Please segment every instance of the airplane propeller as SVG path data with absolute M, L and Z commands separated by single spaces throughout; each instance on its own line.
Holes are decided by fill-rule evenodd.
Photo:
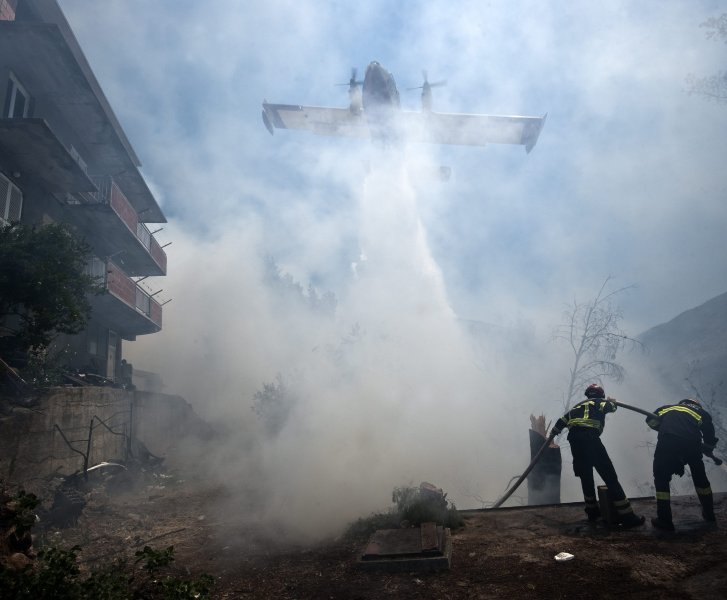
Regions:
M 409 90 L 421 89 L 422 91 L 421 95 L 422 109 L 424 111 L 432 111 L 432 96 L 431 87 L 440 87 L 446 85 L 446 80 L 439 81 L 431 83 L 428 81 L 427 70 L 422 70 L 423 80 L 423 85 L 411 88 L 406 88 Z
M 428 80 L 427 70 L 422 71 L 423 80 L 423 84 L 419 86 L 407 88 L 408 91 L 416 90 L 417 89 L 422 89 L 425 93 L 433 87 L 440 87 L 446 85 L 447 81 L 443 80 L 435 82 L 430 83 Z
M 336 84 L 338 86 L 348 86 L 348 91 L 350 102 L 350 112 L 354 115 L 359 115 L 362 111 L 362 86 L 364 82 L 356 80 L 357 70 L 354 66 L 351 70 L 351 76 L 348 83 Z
M 349 82 L 336 84 L 336 86 L 348 86 L 352 89 L 358 86 L 363 84 L 363 81 L 356 80 L 357 70 L 354 66 L 351 70 L 351 76 Z

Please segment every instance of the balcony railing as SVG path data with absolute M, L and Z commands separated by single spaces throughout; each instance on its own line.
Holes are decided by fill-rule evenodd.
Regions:
M 107 264 L 107 289 L 116 296 L 127 304 L 148 317 L 161 328 L 161 307 L 155 299 L 132 280 L 116 265 L 110 261 Z M 156 305 L 159 310 L 152 308 Z
M 161 268 L 162 272 L 166 274 L 167 259 L 166 254 L 143 222 L 139 221 L 138 214 L 110 175 L 105 177 L 92 177 L 99 190 L 93 194 L 97 202 L 108 204 L 147 250 L 156 264 Z
M 103 287 L 108 292 L 132 309 L 144 315 L 151 321 L 160 328 L 162 324 L 162 309 L 160 304 L 148 293 L 129 277 L 115 264 L 111 261 L 106 262 L 94 257 L 87 263 L 86 273 L 94 278 L 99 286 Z

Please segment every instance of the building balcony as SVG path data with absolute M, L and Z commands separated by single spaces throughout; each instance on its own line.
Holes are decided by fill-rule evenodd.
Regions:
M 144 222 L 161 223 L 167 221 L 139 170 L 140 163 L 73 35 L 61 15 L 57 22 L 41 22 L 33 20 L 0 20 L 0 54 L 4 68 L 17 75 L 32 98 L 36 99 L 34 116 L 47 118 L 53 128 L 68 127 L 73 132 L 75 146 L 87 152 L 89 170 L 96 173 L 115 173 L 120 184 L 138 213 L 144 211 Z M 43 2 L 43 11 L 49 10 L 53 13 L 52 3 Z M 48 102 L 53 110 L 48 110 Z
M 88 266 L 88 273 L 96 278 L 106 292 L 92 297 L 92 305 L 94 316 L 105 322 L 125 340 L 134 340 L 136 336 L 158 332 L 162 326 L 162 307 L 152 296 L 126 275 L 118 265 L 111 261 L 102 261 L 94 258 Z
M 87 174 L 83 162 L 72 147 L 70 151 L 59 139 L 45 120 L 38 118 L 2 118 L 0 122 L 0 153 L 20 182 L 35 180 L 50 192 L 68 192 L 81 193 L 96 190 L 95 186 Z
M 166 254 L 144 223 L 140 221 L 137 213 L 112 177 L 92 177 L 98 191 L 81 195 L 66 195 L 64 199 L 69 205 L 68 213 L 86 238 L 97 250 L 100 255 L 114 258 L 130 276 L 161 276 L 166 274 L 167 262 Z

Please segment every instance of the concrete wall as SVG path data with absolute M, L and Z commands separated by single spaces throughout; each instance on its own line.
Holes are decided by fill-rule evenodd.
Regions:
M 136 452 L 137 444 L 129 444 L 129 436 L 140 441 L 156 456 L 167 457 L 179 442 L 191 436 L 206 437 L 210 433 L 209 428 L 194 412 L 192 408 L 183 398 L 156 393 L 136 392 L 104 387 L 65 387 L 50 389 L 30 407 L 10 406 L 5 399 L 0 399 L 3 411 L 0 415 L 0 479 L 22 485 L 30 491 L 39 488 L 42 482 L 55 475 L 68 475 L 83 469 L 84 459 L 81 453 L 87 453 L 90 426 L 93 421 L 88 466 L 105 461 L 126 461 L 129 457 L 129 450 Z
M 15 407 L 10 413 L 0 419 L 0 478 L 11 481 L 30 481 L 56 475 L 68 475 L 83 468 L 84 458 L 70 447 L 83 453 L 87 452 L 90 426 L 93 421 L 89 459 L 89 466 L 107 460 L 126 460 L 126 435 L 115 435 L 100 423 L 102 422 L 117 433 L 128 434 L 130 409 L 133 396 L 121 389 L 80 387 L 75 388 L 54 388 L 39 398 L 36 404 L 28 408 Z M 70 446 L 65 442 L 63 436 L 70 442 Z

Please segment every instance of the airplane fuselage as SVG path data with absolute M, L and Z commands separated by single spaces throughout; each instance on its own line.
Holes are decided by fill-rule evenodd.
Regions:
M 367 67 L 363 84 L 363 90 L 362 95 L 363 107 L 366 112 L 384 109 L 389 110 L 400 108 L 400 100 L 399 93 L 393 75 L 385 69 L 378 62 L 374 61 Z
M 362 88 L 362 101 L 364 113 L 373 138 L 390 138 L 395 114 L 400 108 L 400 96 L 393 75 L 374 60 L 367 66 Z

